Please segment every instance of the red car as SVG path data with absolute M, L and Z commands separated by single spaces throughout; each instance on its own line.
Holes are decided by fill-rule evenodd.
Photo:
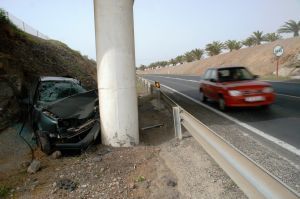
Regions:
M 205 102 L 208 98 L 217 101 L 219 105 L 219 109 L 223 111 L 228 107 L 245 107 L 262 106 L 267 107 L 274 102 L 275 98 L 274 90 L 269 83 L 264 82 L 256 80 L 258 76 L 254 75 L 250 72 L 244 67 L 221 67 L 219 68 L 211 68 L 207 69 L 203 76 L 201 83 L 199 88 L 201 101 Z

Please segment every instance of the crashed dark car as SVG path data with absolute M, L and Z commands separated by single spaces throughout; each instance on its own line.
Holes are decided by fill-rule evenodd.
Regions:
M 79 81 L 73 78 L 63 77 L 39 77 L 35 82 L 30 95 L 31 104 L 30 117 L 32 127 L 38 143 L 44 153 L 49 154 L 55 149 L 76 149 L 83 150 L 99 138 L 100 127 L 99 122 L 98 96 L 96 90 L 92 90 L 88 91 L 81 86 Z

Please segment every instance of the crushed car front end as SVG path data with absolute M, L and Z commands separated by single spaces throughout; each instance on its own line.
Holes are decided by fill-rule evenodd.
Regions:
M 47 101 L 53 94 L 53 92 L 64 92 L 66 91 L 60 88 L 56 90 L 52 88 L 51 92 L 47 91 L 50 89 L 48 85 L 44 90 L 37 90 L 36 98 L 37 98 L 36 102 L 33 107 L 33 112 L 32 114 L 34 130 L 39 133 L 35 133 L 40 144 L 47 143 L 50 147 L 45 148 L 51 148 L 51 151 L 55 149 L 77 149 L 82 150 L 86 148 L 97 139 L 98 139 L 100 130 L 98 102 L 98 96 L 96 90 L 87 91 L 83 90 L 77 93 L 61 98 Z M 50 153 L 50 150 L 44 150 L 45 153 Z M 48 98 L 43 97 L 47 94 Z M 46 147 L 41 146 L 42 150 Z

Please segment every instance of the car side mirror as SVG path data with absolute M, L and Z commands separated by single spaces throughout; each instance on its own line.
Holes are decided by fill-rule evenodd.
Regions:
M 258 79 L 259 77 L 259 75 L 254 75 L 254 79 Z
M 214 78 L 210 79 L 210 82 L 216 82 L 216 79 L 212 79 Z

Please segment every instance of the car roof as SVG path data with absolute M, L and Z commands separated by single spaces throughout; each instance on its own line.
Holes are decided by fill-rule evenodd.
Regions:
M 224 69 L 237 68 L 247 68 L 243 66 L 214 66 L 216 67 L 211 67 L 207 68 L 207 70 L 212 69 Z
M 80 82 L 76 79 L 68 77 L 64 77 L 50 76 L 41 76 L 40 79 L 40 81 L 68 81 L 76 83 L 78 83 Z
M 237 68 L 247 68 L 243 66 L 220 66 L 222 67 L 218 67 L 218 69 L 224 69 Z

